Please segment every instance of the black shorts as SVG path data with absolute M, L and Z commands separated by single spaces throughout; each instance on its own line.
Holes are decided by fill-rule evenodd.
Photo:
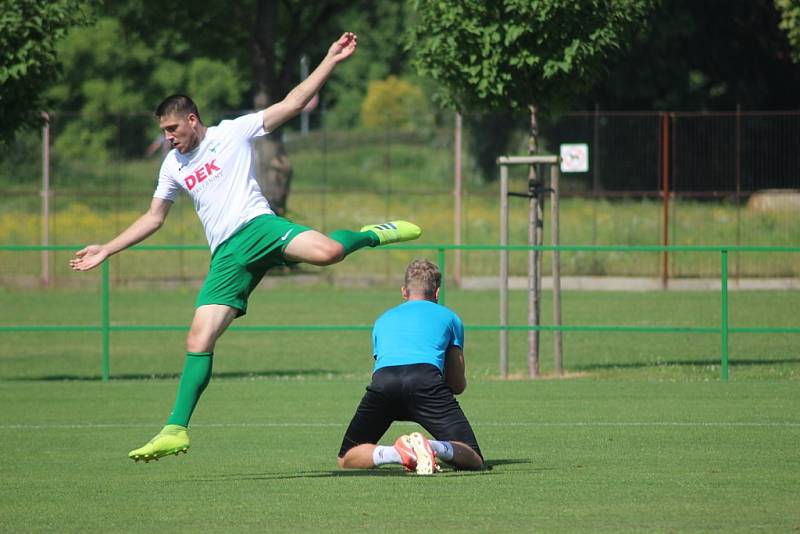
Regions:
M 375 372 L 344 436 L 339 454 L 340 458 L 352 447 L 367 443 L 376 444 L 394 421 L 411 421 L 419 424 L 437 441 L 459 441 L 469 446 L 482 457 L 475 435 L 458 402 L 436 366 L 429 364 L 415 364 L 380 368 Z

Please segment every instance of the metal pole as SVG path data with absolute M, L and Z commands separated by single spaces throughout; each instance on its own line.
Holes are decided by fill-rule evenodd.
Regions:
M 662 215 L 662 246 L 669 246 L 669 190 L 670 186 L 669 182 L 670 142 L 669 115 L 666 112 L 661 114 L 661 138 L 662 142 L 661 159 L 662 191 L 663 200 Z M 668 262 L 669 260 L 669 253 L 665 249 L 662 253 L 661 278 L 662 286 L 665 290 L 668 284 L 669 272 Z
M 728 363 L 728 336 L 729 332 L 728 317 L 728 250 L 722 248 L 721 253 L 721 377 L 724 382 L 728 382 L 729 374 Z
M 301 113 L 301 135 L 305 137 L 309 132 L 309 112 L 304 109 Z M 300 60 L 301 76 L 301 80 L 305 80 L 308 76 L 309 72 L 309 67 L 308 58 L 306 55 L 302 55 Z
M 42 213 L 41 244 L 45 247 L 49 245 L 49 217 L 50 209 L 49 205 L 50 195 L 50 153 L 49 149 L 50 139 L 50 128 L 49 115 L 43 111 L 44 125 L 42 129 Z M 44 248 L 41 253 L 41 281 L 44 287 L 51 287 L 50 270 L 49 251 Z
M 109 263 L 106 259 L 102 264 L 101 276 L 102 280 L 101 302 L 101 326 L 102 348 L 102 379 L 105 383 L 109 380 L 110 370 L 110 302 L 109 279 Z
M 559 166 L 555 164 L 550 166 L 551 186 L 551 243 L 556 247 L 560 244 L 559 227 Z M 553 309 L 553 322 L 556 327 L 561 326 L 561 293 L 560 270 L 560 253 L 557 248 L 552 251 L 552 287 Z M 563 376 L 563 339 L 561 330 L 555 330 L 554 335 L 554 365 L 555 373 L 559 376 Z
M 736 177 L 736 245 L 741 245 L 741 153 L 741 104 L 737 102 L 736 119 L 736 169 L 735 173 Z M 741 254 L 736 253 L 735 258 L 735 280 L 738 285 L 740 274 L 740 260 Z
M 592 193 L 591 197 L 592 201 L 592 234 L 591 245 L 597 244 L 597 238 L 598 216 L 597 217 L 600 186 L 600 146 L 599 123 L 599 104 L 595 103 L 595 108 L 593 125 L 592 168 Z M 597 268 L 597 257 L 596 253 L 592 253 L 591 258 L 591 274 L 596 275 L 600 274 Z
M 509 251 L 503 247 L 500 252 L 500 275 L 499 279 L 500 293 L 500 330 L 499 334 L 500 344 L 500 374 L 502 378 L 507 378 L 508 374 L 508 329 L 507 331 L 509 313 L 508 296 Z M 500 245 L 504 247 L 508 245 L 508 169 L 506 165 L 500 165 Z
M 441 279 L 439 291 L 439 296 L 438 300 L 440 304 L 445 305 L 446 303 L 446 256 L 444 248 L 438 248 L 438 264 L 441 274 Z
M 461 114 L 457 112 L 455 118 L 454 155 L 454 178 L 455 182 L 454 187 L 454 242 L 457 246 L 462 244 L 462 151 L 462 118 Z M 460 249 L 454 250 L 454 259 L 455 263 L 454 272 L 454 279 L 457 287 L 461 287 L 462 277 L 462 253 Z

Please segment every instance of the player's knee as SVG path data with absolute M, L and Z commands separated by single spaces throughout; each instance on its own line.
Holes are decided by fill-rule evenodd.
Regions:
M 316 255 L 317 265 L 328 265 L 336 263 L 343 259 L 344 251 L 344 247 L 336 241 L 328 240 L 328 241 L 321 243 L 317 246 Z
M 213 335 L 200 328 L 193 326 L 188 333 L 186 340 L 186 348 L 187 352 L 205 352 L 213 350 L 214 342 Z

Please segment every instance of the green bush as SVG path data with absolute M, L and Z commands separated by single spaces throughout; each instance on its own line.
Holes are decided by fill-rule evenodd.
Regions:
M 364 127 L 372 129 L 396 129 L 405 130 L 419 127 L 421 123 L 428 124 L 430 120 L 429 104 L 421 89 L 407 81 L 392 75 L 384 80 L 376 80 L 369 83 L 366 97 L 361 105 L 361 122 Z

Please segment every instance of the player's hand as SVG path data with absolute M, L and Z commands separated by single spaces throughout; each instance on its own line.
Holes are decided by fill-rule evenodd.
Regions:
M 329 58 L 338 63 L 348 58 L 356 51 L 357 45 L 357 36 L 351 32 L 345 32 L 338 40 L 331 45 L 327 54 Z
M 88 271 L 101 264 L 108 256 L 108 252 L 100 245 L 90 245 L 75 253 L 75 257 L 69 261 L 70 267 L 76 271 Z

